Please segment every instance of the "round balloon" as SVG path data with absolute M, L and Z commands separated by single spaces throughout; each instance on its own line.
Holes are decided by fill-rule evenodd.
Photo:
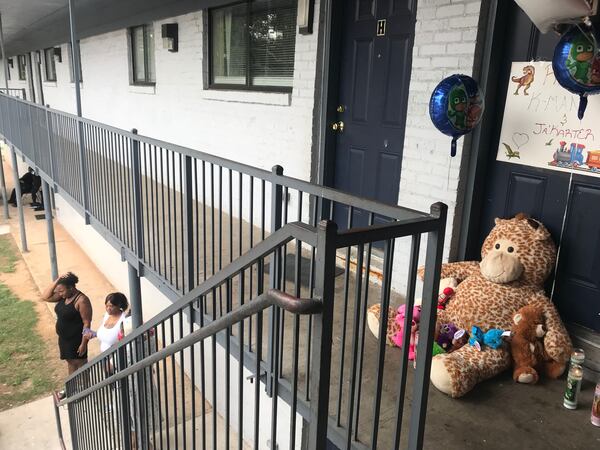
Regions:
M 443 133 L 452 137 L 451 150 L 451 156 L 456 156 L 456 142 L 458 138 L 473 130 L 479 122 L 484 110 L 484 99 L 476 81 L 467 75 L 455 74 L 444 79 L 437 85 L 432 94 L 429 105 L 429 114 L 434 125 Z
M 582 120 L 587 104 L 587 96 L 600 93 L 600 53 L 598 45 L 598 33 L 590 27 L 580 25 L 571 27 L 561 38 L 555 49 L 552 64 L 555 77 L 559 84 L 571 92 L 580 96 L 580 103 L 577 117 Z

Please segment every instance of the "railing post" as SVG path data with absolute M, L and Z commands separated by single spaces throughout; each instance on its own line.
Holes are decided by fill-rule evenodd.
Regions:
M 143 227 L 142 204 L 142 195 L 141 190 L 142 188 L 141 175 L 140 150 L 139 141 L 133 138 L 131 143 L 132 155 L 132 167 L 133 183 L 134 205 L 135 241 L 135 248 L 137 259 L 135 266 L 128 262 L 128 267 L 130 291 L 133 327 L 136 328 L 143 323 L 140 283 L 140 269 L 144 256 L 144 242 Z M 132 133 L 137 135 L 137 130 L 133 128 Z
M 431 206 L 431 215 L 438 218 L 438 228 L 428 234 L 422 302 L 421 316 L 419 326 L 419 340 L 417 350 L 416 372 L 414 377 L 413 396 L 408 444 L 409 449 L 418 450 L 422 448 L 426 416 L 434 333 L 437 313 L 437 301 L 443 253 L 447 211 L 447 206 L 442 203 L 436 203 Z
M 130 399 L 128 383 L 128 378 L 126 377 L 118 381 L 120 394 L 121 412 L 121 422 L 123 442 L 123 450 L 132 450 L 132 444 L 131 439 L 132 435 L 131 418 Z M 124 370 L 127 366 L 127 357 L 126 352 L 127 346 L 122 346 L 117 349 L 119 364 L 119 370 Z
M 185 208 L 183 209 L 185 250 L 184 258 L 185 258 L 185 269 L 184 275 L 187 280 L 187 292 L 191 291 L 195 285 L 195 268 L 194 263 L 195 259 L 194 246 L 194 229 L 193 204 L 194 200 L 193 195 L 194 187 L 193 170 L 193 163 L 195 163 L 191 156 L 187 155 L 184 158 L 184 177 L 185 181 L 184 190 L 184 194 Z M 182 287 L 185 291 L 185 279 Z
M 46 105 L 45 113 L 47 133 L 48 139 L 49 159 L 50 163 L 50 174 L 52 179 L 55 184 L 56 180 L 54 170 L 54 154 L 52 134 L 51 127 L 50 113 L 49 111 L 50 105 Z
M 76 99 L 77 116 L 80 162 L 80 166 L 82 190 L 82 195 L 85 223 L 90 224 L 88 182 L 87 170 L 87 164 L 83 139 L 83 124 L 81 121 L 82 114 L 79 71 L 80 71 L 79 46 L 77 39 L 76 25 L 75 18 L 75 14 L 72 0 L 68 0 L 69 19 L 71 43 Z
M 336 248 L 337 226 L 333 221 L 321 221 L 318 226 L 317 249 L 315 267 L 316 280 L 315 285 L 315 297 L 323 303 L 322 314 L 315 315 L 313 321 L 313 344 L 311 353 L 310 388 L 310 414 L 308 444 L 307 449 L 326 449 L 330 386 L 331 357 L 332 353 L 333 309 L 335 286 Z
M 277 362 L 278 354 L 274 350 L 276 339 L 279 339 L 279 333 L 277 333 L 277 326 L 278 314 L 275 314 L 275 306 L 269 307 L 268 324 L 268 344 L 267 351 L 268 371 L 266 379 L 266 392 L 270 397 L 273 392 L 273 383 L 274 369 Z M 273 233 L 282 227 L 282 212 L 283 190 L 282 185 L 272 181 L 271 186 L 271 227 L 270 232 Z M 271 288 L 278 289 L 280 281 L 279 279 L 280 275 L 279 265 L 281 260 L 281 250 L 278 249 L 274 251 L 270 261 L 270 271 L 269 275 Z M 283 167 L 276 165 L 272 167 L 272 174 L 280 176 L 283 174 Z
M 8 205 L 8 199 L 5 180 L 3 163 L 1 149 L 0 147 L 0 187 L 3 203 L 4 216 L 7 221 L 10 217 Z
M 51 267 L 51 279 L 54 280 L 58 278 L 57 256 L 52 214 L 49 185 L 44 179 L 42 182 L 42 188 L 43 202 L 47 227 L 48 244 Z
M 141 296 L 141 290 L 140 279 L 138 271 L 130 262 L 127 263 L 128 271 L 129 288 L 132 322 L 132 327 L 135 329 L 143 324 L 143 314 Z
M 24 252 L 28 252 L 26 233 L 22 203 L 22 195 L 18 171 L 16 152 L 15 151 L 14 146 L 11 145 L 11 152 L 13 171 L 13 175 L 15 186 L 14 185 L 15 193 L 15 198 L 17 203 L 19 218 L 20 233 L 21 237 L 22 251 Z

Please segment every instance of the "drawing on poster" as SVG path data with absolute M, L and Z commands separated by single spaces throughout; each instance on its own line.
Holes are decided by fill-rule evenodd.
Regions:
M 537 61 L 539 62 L 513 62 L 508 84 L 506 102 L 497 155 L 498 160 L 512 163 L 562 171 L 576 171 L 581 174 L 600 176 L 600 96 L 590 96 L 586 116 L 580 121 L 577 117 L 578 97 L 562 88 L 556 81 L 553 74 L 551 62 Z

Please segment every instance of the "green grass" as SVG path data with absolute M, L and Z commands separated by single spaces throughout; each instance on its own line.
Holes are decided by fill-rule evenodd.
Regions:
M 38 317 L 33 302 L 20 300 L 4 285 L 0 283 L 0 411 L 28 402 L 50 392 L 57 387 L 46 362 L 46 344 L 37 333 L 36 328 Z
M 0 272 L 5 273 L 13 273 L 15 270 L 15 264 L 17 260 L 17 250 L 13 240 L 10 234 L 0 235 Z

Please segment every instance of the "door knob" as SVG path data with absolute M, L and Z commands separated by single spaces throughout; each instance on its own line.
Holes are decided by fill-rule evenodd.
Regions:
M 337 121 L 339 122 L 334 122 L 332 125 L 332 130 L 336 132 L 342 133 L 344 130 L 344 122 L 342 121 Z

